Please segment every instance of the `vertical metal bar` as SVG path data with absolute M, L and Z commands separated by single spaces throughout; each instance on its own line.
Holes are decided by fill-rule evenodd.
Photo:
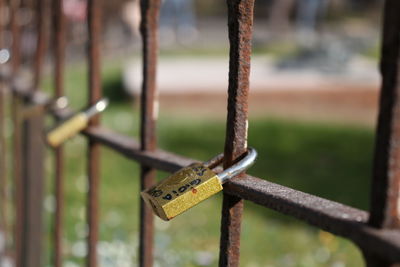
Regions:
M 99 182 L 99 176 L 100 148 L 99 144 L 92 140 L 90 140 L 88 146 L 88 181 L 89 187 L 87 205 L 87 214 L 89 230 L 88 237 L 88 250 L 87 267 L 97 267 L 97 253 L 96 249 L 98 240 L 98 226 L 99 216 L 98 212 L 99 208 L 98 206 L 99 198 L 98 194 Z M 88 45 L 89 75 L 89 104 L 92 105 L 101 98 L 101 84 L 100 53 L 100 48 L 101 38 L 100 34 L 101 24 L 101 17 L 100 0 L 88 0 L 88 25 L 89 41 Z M 90 125 L 94 126 L 99 125 L 100 117 L 98 115 L 90 120 Z
M 16 75 L 17 72 L 20 64 L 20 31 L 19 18 L 18 20 L 19 14 L 20 0 L 10 0 L 10 25 L 12 36 L 11 58 L 11 67 L 13 75 Z
M 8 226 L 7 213 L 7 187 L 8 187 L 6 171 L 6 146 L 4 133 L 5 131 L 4 116 L 5 118 L 4 109 L 4 85 L 2 81 L 0 81 L 0 234 L 5 241 L 6 249 L 8 240 L 8 229 L 7 224 Z M 0 249 L 0 260 L 2 251 Z
M 42 266 L 42 239 L 43 217 L 43 207 L 44 181 L 43 177 L 44 149 L 44 145 L 42 137 L 42 132 L 44 124 L 43 119 L 43 113 L 41 113 L 23 120 L 22 127 L 22 173 L 23 211 L 24 220 L 23 220 L 21 240 L 21 266 L 28 267 L 38 267 Z M 37 0 L 37 14 L 38 26 L 37 30 L 38 38 L 37 48 L 35 52 L 34 75 L 34 91 L 40 82 L 41 77 L 43 57 L 45 56 L 44 48 L 46 47 L 45 28 L 46 23 L 49 16 L 45 15 L 46 0 Z M 26 104 L 30 105 L 28 100 Z
M 43 176 L 43 167 L 44 147 L 42 135 L 43 125 L 43 113 L 23 121 L 23 152 L 22 157 L 23 169 L 22 173 L 23 181 L 24 207 L 23 211 L 24 215 L 22 238 L 22 252 L 21 254 L 22 266 L 27 267 L 38 267 L 42 266 L 41 262 L 42 248 L 43 204 L 44 181 Z
M 2 257 L 2 253 L 8 249 L 8 225 L 7 210 L 8 212 L 7 205 L 8 201 L 7 194 L 8 184 L 7 180 L 6 157 L 6 146 L 4 133 L 5 129 L 4 118 L 5 117 L 4 110 L 4 94 L 3 89 L 4 91 L 3 85 L 4 86 L 3 82 L 0 82 L 0 235 L 3 239 L 5 241 L 4 245 L 4 251 L 0 250 L 0 261 Z
M 23 199 L 21 175 L 21 130 L 19 114 L 19 108 L 20 102 L 17 96 L 13 94 L 12 99 L 12 108 L 11 112 L 13 124 L 13 164 L 14 192 L 15 214 L 14 221 L 13 234 L 15 262 L 16 267 L 22 267 L 21 255 L 22 249 L 22 241 L 21 237 L 22 233 L 22 222 L 24 221 L 23 212 Z M 11 64 L 12 78 L 14 79 L 18 71 L 20 63 L 20 29 L 18 19 L 20 0 L 10 0 L 10 26 L 12 38 L 11 57 Z
M 53 238 L 54 246 L 54 267 L 62 267 L 62 243 L 63 227 L 64 193 L 63 185 L 64 175 L 64 166 L 63 147 L 61 146 L 55 149 L 55 193 L 56 205 L 54 225 L 54 234 Z M 65 19 L 63 9 L 62 0 L 54 0 L 53 17 L 54 26 L 53 30 L 54 36 L 54 47 L 55 69 L 54 73 L 55 97 L 60 97 L 64 95 L 64 80 L 65 48 Z
M 230 47 L 229 80 L 228 97 L 228 108 L 227 123 L 224 156 L 224 168 L 228 167 L 247 150 L 248 109 L 249 78 L 253 16 L 254 0 L 227 0 L 228 10 L 228 20 Z M 224 194 L 222 212 L 220 245 L 219 266 L 239 266 L 240 240 L 241 223 L 243 206 L 243 201 L 239 198 Z
M 377 131 L 375 146 L 373 176 L 371 198 L 370 219 L 369 223 L 375 227 L 386 228 L 400 228 L 400 68 L 399 64 L 400 60 L 400 18 L 399 14 L 400 6 L 400 2 L 395 0 L 386 0 L 385 4 L 383 32 L 382 56 L 380 65 L 382 77 L 382 83 Z
M 36 14 L 37 30 L 37 44 L 35 54 L 34 73 L 34 77 L 33 90 L 37 90 L 37 88 L 40 84 L 40 80 L 41 78 L 43 61 L 45 56 L 46 45 L 47 29 L 46 25 L 48 20 L 48 8 L 49 4 L 47 0 L 37 0 L 36 4 L 37 6 Z
M 5 108 L 4 109 L 5 99 L 4 88 L 5 84 L 1 79 L 0 84 L 0 210 L 0 235 L 2 235 L 5 241 L 5 250 L 7 249 L 8 241 L 8 235 L 7 204 L 7 189 L 8 185 L 7 181 L 6 154 L 6 146 L 4 132 L 5 134 L 5 127 L 4 120 L 5 116 L 4 112 Z M 4 45 L 3 40 L 4 30 L 3 24 L 0 24 L 0 49 L 4 48 L 3 45 Z M 4 0 L 0 0 L 0 17 L 4 14 L 5 5 Z M 3 68 L 0 63 L 0 71 L 3 71 Z M 0 251 L 0 261 L 2 256 L 2 251 Z
M 380 68 L 382 77 L 382 81 L 377 129 L 377 133 L 375 143 L 373 174 L 371 192 L 369 224 L 379 228 L 400 228 L 400 122 L 400 25 L 400 2 L 395 0 L 386 0 L 384 8 L 383 30 Z M 388 262 L 384 259 L 374 256 L 370 252 L 364 251 L 364 256 L 367 266 L 371 267 L 374 266 L 378 267 L 392 266 L 392 263 Z
M 8 230 L 7 207 L 7 189 L 8 185 L 7 180 L 7 174 L 6 151 L 7 153 L 5 138 L 5 112 L 5 95 L 4 88 L 5 84 L 2 79 L 0 82 L 0 210 L 0 234 L 5 241 L 5 245 L 4 249 L 7 250 L 8 242 Z M 2 23 L 0 23 L 0 49 L 5 48 L 3 39 L 5 30 Z M 0 0 L 0 16 L 4 16 L 2 15 L 5 14 L 5 8 L 6 8 L 4 0 Z M 4 71 L 4 63 L 0 65 L 0 71 Z M 0 260 L 2 259 L 2 253 L 6 251 L 0 251 Z
M 141 140 L 141 149 L 147 151 L 152 151 L 156 149 L 156 121 L 158 114 L 158 99 L 156 87 L 156 75 L 158 48 L 158 33 L 159 13 L 161 0 L 141 0 L 141 23 L 140 28 L 142 36 L 143 48 L 143 79 L 141 99 L 141 130 L 140 134 Z M 154 218 L 151 209 L 147 207 L 142 199 L 140 199 L 140 234 L 139 257 L 139 266 L 146 267 L 153 266 Z M 141 190 L 149 187 L 155 183 L 155 170 L 147 166 L 141 165 Z
M 21 163 L 21 124 L 19 111 L 20 107 L 20 102 L 17 96 L 13 94 L 12 99 L 12 111 L 11 109 L 13 124 L 13 163 L 14 189 L 15 216 L 14 219 L 14 239 L 15 261 L 16 267 L 21 267 L 22 237 L 22 222 L 24 221 L 23 206 L 24 201 L 23 200 L 24 196 L 22 190 Z

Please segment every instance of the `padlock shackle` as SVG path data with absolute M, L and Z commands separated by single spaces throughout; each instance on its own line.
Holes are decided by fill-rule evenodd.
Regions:
M 257 156 L 257 151 L 253 148 L 249 147 L 246 156 L 238 162 L 234 164 L 217 175 L 221 183 L 223 183 L 230 179 L 239 174 L 247 169 L 254 163 Z
M 105 110 L 106 107 L 108 106 L 109 102 L 108 98 L 102 98 L 93 105 L 84 111 L 84 112 L 88 118 L 90 118 L 99 113 Z
M 205 167 L 212 169 L 221 164 L 223 160 L 224 156 L 224 154 L 223 153 L 216 155 L 216 156 L 209 160 L 203 163 Z

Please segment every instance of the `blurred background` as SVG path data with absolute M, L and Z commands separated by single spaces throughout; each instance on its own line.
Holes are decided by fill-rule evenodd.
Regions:
M 257 163 L 249 170 L 250 174 L 309 193 L 367 210 L 375 122 L 380 78 L 378 70 L 382 0 L 258 0 L 255 5 L 253 48 L 250 82 L 250 102 L 249 145 L 256 148 L 259 154 Z M 159 147 L 190 157 L 205 160 L 222 151 L 224 146 L 228 78 L 229 52 L 226 3 L 222 1 L 202 0 L 164 0 L 160 20 L 160 55 L 158 64 L 159 118 L 157 131 Z M 263 266 L 363 266 L 362 255 L 350 242 L 246 201 L 242 228 L 241 266 L 252 267 Z M 102 122 L 105 126 L 127 135 L 138 136 L 139 118 L 139 97 L 142 79 L 141 68 L 141 40 L 139 32 L 140 14 L 138 1 L 115 0 L 103 2 L 102 63 L 103 79 L 103 92 L 111 101 L 111 105 L 104 113 Z M 137 266 L 138 231 L 139 169 L 137 165 L 103 147 L 102 159 L 100 244 L 98 248 L 101 266 Z M 222 193 L 169 222 L 156 219 L 155 266 L 217 266 Z M 82 266 L 86 252 L 85 194 L 87 189 L 85 140 L 78 136 L 67 143 L 65 225 L 64 247 L 66 267 Z M 64 0 L 64 10 L 68 20 L 66 89 L 72 108 L 83 108 L 87 99 L 86 30 L 86 2 L 82 0 Z M 28 66 L 32 63 L 35 40 L 32 8 L 27 0 L 20 22 L 23 26 L 22 44 L 24 63 Z M 47 194 L 44 205 L 48 224 L 46 258 L 49 266 L 52 258 L 50 236 L 54 210 L 52 153 L 49 149 L 47 160 Z M 43 88 L 50 93 L 54 92 L 52 76 L 53 60 L 49 52 Z M 159 172 L 159 178 L 165 178 L 168 174 Z M 6 41 L 6 47 L 11 45 L 10 36 Z M 2 23 L 6 23 L 8 16 L 2 16 Z M 9 125 L 8 136 L 13 134 Z M 54 122 L 48 120 L 48 128 Z

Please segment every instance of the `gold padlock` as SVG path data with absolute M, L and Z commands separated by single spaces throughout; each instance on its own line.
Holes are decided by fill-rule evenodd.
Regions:
M 108 103 L 108 99 L 103 98 L 95 104 L 86 110 L 85 110 L 74 115 L 68 119 L 59 123 L 56 127 L 52 129 L 47 133 L 46 140 L 49 145 L 53 147 L 57 147 L 70 138 L 77 134 L 88 126 L 89 119 L 95 115 L 103 111 L 107 107 Z
M 152 207 L 154 213 L 162 219 L 168 221 L 204 200 L 217 193 L 223 189 L 222 184 L 231 178 L 242 172 L 251 166 L 254 162 L 257 156 L 256 150 L 248 147 L 248 151 L 245 157 L 237 163 L 218 174 L 210 169 L 210 162 L 215 162 L 215 158 L 205 163 L 194 163 L 182 169 L 150 188 L 141 192 L 141 196 L 148 205 Z

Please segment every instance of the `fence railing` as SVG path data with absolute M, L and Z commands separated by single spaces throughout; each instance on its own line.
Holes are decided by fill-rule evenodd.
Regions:
M 357 209 L 244 174 L 225 184 L 221 220 L 220 253 L 219 266 L 239 266 L 240 234 L 244 199 L 265 207 L 289 215 L 326 231 L 352 240 L 362 251 L 368 266 L 390 266 L 400 262 L 400 118 L 400 2 L 396 0 L 385 0 L 381 65 L 382 85 L 372 178 L 371 207 L 369 212 Z M 27 266 L 31 267 L 42 266 L 42 208 L 44 181 L 43 176 L 43 118 L 46 113 L 51 113 L 58 119 L 66 118 L 71 111 L 49 111 L 41 108 L 52 100 L 39 90 L 43 62 L 49 36 L 46 25 L 51 24 L 54 38 L 54 97 L 64 95 L 64 64 L 66 41 L 66 28 L 62 0 L 37 0 L 37 31 L 38 35 L 32 72 L 35 78 L 27 81 L 21 71 L 21 29 L 18 18 L 20 10 L 26 2 L 17 0 L 0 0 L 1 11 L 8 7 L 10 14 L 8 27 L 12 34 L 11 61 L 1 66 L 0 115 L 0 205 L 1 211 L 0 230 L 7 240 L 13 240 L 13 245 L 0 252 L 0 259 L 13 258 L 17 267 Z M 158 43 L 158 20 L 161 0 L 141 0 L 141 32 L 143 39 L 143 80 L 141 100 L 141 132 L 139 141 L 101 127 L 99 115 L 91 120 L 89 127 L 81 133 L 88 139 L 88 160 L 87 169 L 89 185 L 87 196 L 88 248 L 87 267 L 97 267 L 96 246 L 98 241 L 99 207 L 98 195 L 100 146 L 106 146 L 126 157 L 141 164 L 140 182 L 141 190 L 155 184 L 155 170 L 173 172 L 196 160 L 183 157 L 157 148 L 155 135 L 157 94 L 156 80 Z M 228 27 L 230 47 L 228 109 L 226 129 L 224 168 L 228 167 L 247 150 L 247 139 L 249 79 L 254 0 L 228 0 Z M 99 0 L 89 0 L 87 9 L 89 82 L 88 87 L 89 105 L 101 99 L 101 12 Z M 63 148 L 54 149 L 55 165 L 55 191 L 56 203 L 54 239 L 54 267 L 62 266 L 62 251 L 64 191 L 64 177 Z M 153 213 L 141 200 L 140 211 L 140 229 L 139 266 L 153 266 L 153 247 L 154 235 Z M 6 162 L 8 153 L 4 133 L 7 99 L 12 95 L 11 111 L 13 126 L 12 162 Z M 13 209 L 15 216 L 13 225 L 8 225 L 5 216 L 9 214 L 5 190 L 9 171 L 6 167 L 12 165 L 13 186 L 15 193 Z M 0 42 L 4 42 L 3 27 L 0 31 Z

